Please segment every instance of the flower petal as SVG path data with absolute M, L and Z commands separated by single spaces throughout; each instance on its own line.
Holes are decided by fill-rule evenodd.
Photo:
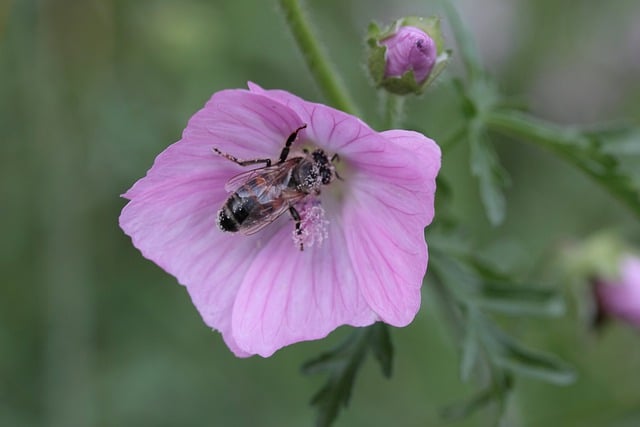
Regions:
M 250 263 L 264 240 L 268 240 L 278 227 L 268 228 L 252 236 L 237 236 L 221 232 L 216 225 L 216 213 L 228 196 L 223 187 L 228 179 L 244 169 L 228 160 L 214 154 L 211 149 L 215 146 L 238 157 L 277 156 L 286 139 L 302 122 L 292 110 L 266 97 L 240 90 L 230 90 L 216 93 L 202 110 L 194 115 L 184 132 L 182 139 L 169 147 L 157 157 L 147 176 L 138 181 L 124 196 L 131 200 L 120 215 L 120 226 L 146 258 L 151 259 L 186 286 L 205 323 L 222 332 L 227 345 L 239 356 L 248 356 L 247 352 L 240 349 L 231 335 L 231 313 L 237 292 Z
M 395 34 L 380 42 L 387 47 L 386 54 L 386 63 L 385 76 L 401 77 L 408 71 L 413 70 L 416 82 L 420 84 L 425 80 L 435 64 L 437 53 L 436 45 L 434 41 L 430 36 L 420 29 L 412 26 L 402 26 Z
M 345 237 L 342 231 L 344 226 L 338 216 L 332 216 L 329 228 L 329 236 L 320 247 L 312 247 L 300 252 L 293 244 L 291 234 L 293 229 L 291 225 L 280 230 L 257 256 L 249 268 L 239 291 L 233 313 L 233 333 L 236 341 L 245 351 L 267 357 L 280 348 L 295 342 L 322 338 L 339 326 L 345 324 L 356 326 L 369 325 L 377 319 L 364 300 L 358 288 L 351 263 L 346 250 Z
M 230 333 L 230 313 L 241 278 L 234 277 L 237 271 L 245 271 L 253 250 L 250 245 L 237 245 L 231 236 L 223 234 L 217 227 L 215 221 L 216 213 L 222 202 L 213 197 L 211 188 L 219 188 L 220 182 L 214 179 L 202 179 L 158 187 L 158 191 L 149 191 L 132 199 L 123 210 L 120 217 L 120 226 L 132 239 L 133 243 L 145 257 L 152 260 L 165 270 L 176 277 L 180 283 L 186 286 L 193 301 L 206 324 L 222 332 L 229 347 L 238 355 L 246 355 L 235 343 Z M 214 257 L 222 252 L 229 256 Z
M 428 258 L 423 231 L 433 218 L 434 206 L 435 179 L 440 165 L 440 150 L 434 142 L 418 133 L 405 131 L 390 131 L 382 134 L 388 139 L 387 150 L 381 155 L 369 154 L 360 156 L 356 167 L 363 172 L 351 178 L 351 202 L 344 209 L 348 247 L 356 274 L 366 301 L 383 321 L 395 326 L 404 326 L 412 321 L 420 305 L 420 289 L 425 272 Z
M 316 144 L 330 153 L 339 152 L 342 159 L 347 159 L 351 156 L 356 156 L 359 151 L 378 152 L 383 152 L 385 144 L 385 139 L 381 137 L 366 124 L 356 117 L 324 105 L 306 101 L 288 92 L 280 90 L 265 90 L 253 83 L 249 83 L 250 90 L 254 93 L 265 95 L 289 107 L 296 112 L 303 122 L 308 123 L 306 137 Z
M 612 315 L 616 316 L 639 328 L 640 326 L 640 258 L 632 255 L 626 255 L 620 262 L 620 269 L 621 277 L 617 282 L 611 283 L 603 283 L 599 285 L 597 291 L 602 304 L 605 311 Z
M 243 90 L 227 90 L 216 93 L 203 108 L 190 120 L 183 136 L 196 144 L 205 146 L 210 150 L 213 143 L 219 144 L 218 148 L 240 158 L 248 159 L 266 157 L 276 160 L 290 134 L 305 123 L 301 119 L 294 111 L 281 103 L 262 95 Z M 304 130 L 299 137 L 303 138 Z
M 399 131 L 378 134 L 357 118 L 319 104 L 309 103 L 283 91 L 266 91 L 250 83 L 250 91 L 232 90 L 216 93 L 202 110 L 191 119 L 180 140 L 159 155 L 150 171 L 124 195 L 131 200 L 121 213 L 120 224 L 143 254 L 173 275 L 185 286 L 206 323 L 221 332 L 228 346 L 238 356 L 257 354 L 268 356 L 283 346 L 299 341 L 322 338 L 341 324 L 365 326 L 381 318 L 394 325 L 405 325 L 412 319 L 419 306 L 421 281 L 426 268 L 427 254 L 422 230 L 433 218 L 434 177 L 439 167 L 439 151 L 433 142 L 416 133 Z M 246 169 L 212 152 L 213 147 L 241 159 L 277 158 L 287 137 L 304 123 L 308 125 L 298 139 L 310 141 L 330 152 L 339 153 L 346 163 L 344 179 L 324 191 L 320 199 L 329 219 L 328 238 L 321 245 L 298 250 L 292 240 L 293 224 L 286 215 L 254 235 L 248 236 L 220 232 L 215 223 L 216 214 L 229 195 L 224 189 L 225 183 L 236 174 Z
M 154 165 L 145 178 L 138 181 L 124 196 L 129 199 L 149 189 L 154 189 L 160 185 L 173 185 L 176 181 L 193 180 L 196 175 L 209 178 L 216 177 L 225 181 L 246 169 L 214 154 L 211 150 L 215 147 L 240 159 L 270 158 L 277 159 L 289 135 L 304 123 L 293 110 L 268 97 L 242 90 L 227 90 L 215 93 L 207 104 L 192 117 L 183 133 L 183 138 L 163 151 L 155 160 Z M 304 130 L 298 138 L 304 138 Z M 224 184 L 218 188 L 223 191 Z

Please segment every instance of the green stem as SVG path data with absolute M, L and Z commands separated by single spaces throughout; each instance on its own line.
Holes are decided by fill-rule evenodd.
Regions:
M 384 111 L 385 116 L 384 119 L 384 125 L 385 129 L 394 129 L 398 128 L 402 120 L 404 111 L 405 99 L 404 97 L 385 92 L 381 93 L 384 98 L 384 104 L 385 102 Z
M 280 0 L 281 6 L 284 12 L 287 23 L 298 45 L 313 76 L 327 100 L 335 107 L 345 112 L 355 115 L 359 115 L 356 107 L 344 86 L 339 79 L 336 72 L 332 68 L 326 56 L 322 51 L 317 39 L 312 34 L 309 23 L 303 13 L 298 0 Z
M 439 142 L 440 147 L 443 153 L 447 153 L 460 141 L 468 134 L 468 130 L 467 126 L 462 125 L 464 126 L 460 126 L 446 137 Z
M 487 114 L 484 118 L 485 124 L 491 129 L 517 137 L 533 141 L 557 152 L 559 146 L 564 144 L 583 145 L 588 143 L 587 139 L 577 129 L 568 127 L 561 127 L 551 123 L 521 113 L 494 111 Z
M 453 3 L 453 0 L 441 0 L 442 7 L 448 20 L 460 51 L 462 60 L 467 74 L 467 78 L 471 81 L 482 75 L 483 71 L 480 60 L 473 38 L 468 30 L 465 26 Z
M 637 191 L 627 177 L 616 169 L 615 161 L 611 167 L 612 159 L 607 155 L 592 147 L 591 140 L 578 129 L 569 127 L 562 127 L 522 113 L 507 110 L 487 113 L 484 118 L 486 126 L 491 130 L 534 143 L 547 149 L 562 159 L 578 168 L 605 188 L 612 194 L 634 211 L 635 215 L 640 217 L 640 198 Z

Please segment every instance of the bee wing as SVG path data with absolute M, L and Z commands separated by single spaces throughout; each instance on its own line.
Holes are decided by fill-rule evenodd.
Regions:
M 266 174 L 269 175 L 278 169 L 278 165 L 273 165 L 271 166 L 258 168 L 246 171 L 234 176 L 227 181 L 225 185 L 225 190 L 228 192 L 234 192 L 241 186 L 247 182 L 253 179 L 257 176 Z
M 291 161 L 284 164 L 280 164 L 254 169 L 232 177 L 225 186 L 226 191 L 236 191 L 244 197 L 255 199 L 256 205 L 251 207 L 249 216 L 244 219 L 240 231 L 246 235 L 254 234 L 274 221 L 289 209 L 289 207 L 305 197 L 305 193 L 286 188 L 290 178 L 291 166 L 296 163 Z
M 267 205 L 263 205 L 255 214 L 245 220 L 241 232 L 246 235 L 251 235 L 256 233 L 274 221 L 288 210 L 289 206 L 287 203 L 276 204 L 272 203 Z

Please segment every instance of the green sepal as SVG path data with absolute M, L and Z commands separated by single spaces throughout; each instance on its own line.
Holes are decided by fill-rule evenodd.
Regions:
M 620 261 L 625 254 L 630 252 L 621 238 L 614 230 L 607 230 L 595 234 L 579 244 L 569 248 L 565 253 L 564 262 L 567 271 L 570 276 L 580 280 L 584 280 L 595 277 L 605 280 L 611 281 L 615 281 L 619 279 L 620 269 Z

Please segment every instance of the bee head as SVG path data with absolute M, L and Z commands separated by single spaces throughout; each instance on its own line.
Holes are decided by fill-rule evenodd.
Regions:
M 323 185 L 329 184 L 333 179 L 335 175 L 335 170 L 334 166 L 327 156 L 324 151 L 320 149 L 316 149 L 311 153 L 313 161 L 317 168 L 319 176 Z

